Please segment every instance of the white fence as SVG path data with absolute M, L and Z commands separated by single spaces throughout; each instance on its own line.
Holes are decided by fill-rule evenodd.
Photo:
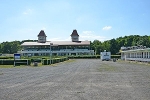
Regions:
M 126 60 L 134 61 L 145 62 L 150 62 L 150 59 L 146 58 L 126 58 Z

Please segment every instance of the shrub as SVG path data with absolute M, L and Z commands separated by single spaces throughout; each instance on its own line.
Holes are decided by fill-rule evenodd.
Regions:
M 53 64 L 61 62 L 68 60 L 68 58 L 67 57 L 63 57 L 61 58 L 55 58 L 51 60 L 51 64 Z M 42 65 L 49 65 L 50 63 L 50 59 L 43 59 L 42 61 Z
M 121 57 L 121 55 L 111 55 L 111 59 L 112 58 L 120 59 Z
M 14 61 L 13 59 L 2 59 L 4 60 L 0 59 L 0 65 L 14 65 Z M 19 59 L 21 60 L 16 60 L 15 63 L 16 61 L 16 65 L 27 65 L 27 61 L 28 61 L 28 65 L 32 64 L 31 63 L 31 60 L 23 59 Z
M 40 62 L 43 60 L 39 59 L 34 58 L 36 59 L 31 59 L 32 64 L 34 62 L 42 63 Z
M 4 56 L 0 56 L 0 59 L 14 59 L 14 57 L 10 57 Z
M 100 59 L 100 55 L 79 55 L 77 56 L 68 56 L 69 59 Z M 111 55 L 111 58 L 117 58 L 117 59 L 121 58 L 121 55 Z
M 76 56 L 68 56 L 69 59 L 99 59 L 100 57 L 100 55 L 80 55 Z

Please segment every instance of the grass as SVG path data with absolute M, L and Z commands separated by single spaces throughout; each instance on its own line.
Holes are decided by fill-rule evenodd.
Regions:
M 50 65 L 41 65 L 44 66 L 48 66 L 57 67 L 57 64 L 62 63 L 70 63 L 75 61 L 76 60 L 71 60 L 73 59 L 62 62 L 57 63 Z
M 34 66 L 34 63 L 31 63 L 31 65 L 25 65 L 15 66 L 17 68 L 30 66 L 31 67 L 37 67 L 50 66 L 56 67 L 58 65 L 56 64 L 62 63 L 60 62 L 58 63 L 57 63 L 49 65 L 42 65 L 42 63 L 38 63 L 38 66 Z M 13 68 L 15 67 L 12 65 L 0 65 L 0 68 Z M 68 63 L 76 61 L 74 60 L 66 60 L 68 61 L 64 61 L 64 63 Z
M 14 66 L 15 65 L 0 65 L 0 68 L 14 68 Z M 20 68 L 21 67 L 25 67 L 27 65 L 21 65 L 19 66 L 15 66 L 15 67 Z
M 68 63 L 76 61 L 73 59 L 71 59 L 64 62 Z
M 102 72 L 109 71 L 116 71 L 118 69 L 114 66 L 110 66 L 106 64 L 101 65 L 98 69 L 98 71 Z
M 139 65 L 140 64 L 141 65 L 145 65 L 150 67 L 150 62 L 142 62 L 134 61 L 130 61 L 118 60 L 118 62 L 123 63 L 138 64 Z

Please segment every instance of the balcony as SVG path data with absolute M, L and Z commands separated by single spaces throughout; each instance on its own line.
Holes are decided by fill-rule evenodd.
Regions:
M 73 49 L 75 50 L 71 49 L 62 49 L 58 50 L 52 50 L 52 53 L 85 53 L 94 52 L 94 50 L 82 49 Z M 24 53 L 50 53 L 50 50 L 48 49 L 28 49 L 30 50 L 25 50 L 19 51 L 17 52 Z

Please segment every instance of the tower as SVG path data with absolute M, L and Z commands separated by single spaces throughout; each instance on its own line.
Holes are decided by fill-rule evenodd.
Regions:
M 77 30 L 73 30 L 72 34 L 71 35 L 72 42 L 80 41 L 79 40 L 79 36 L 77 32 Z
M 39 34 L 38 35 L 38 42 L 43 43 L 47 42 L 46 41 L 46 37 L 47 37 L 44 31 L 45 30 L 41 30 Z

